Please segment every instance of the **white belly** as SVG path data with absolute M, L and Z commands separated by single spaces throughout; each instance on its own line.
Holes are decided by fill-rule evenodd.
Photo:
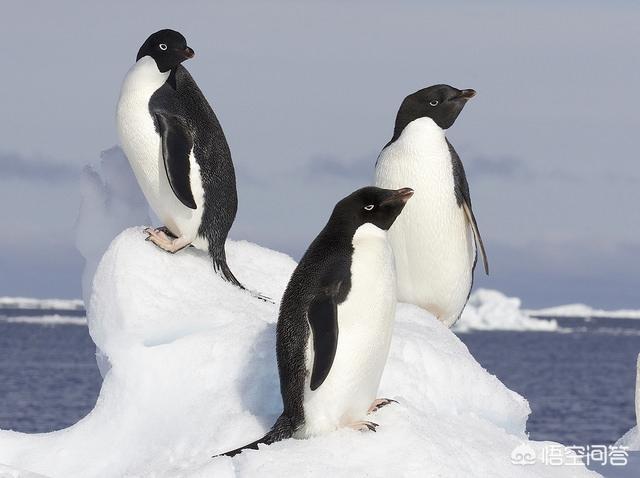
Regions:
M 359 228 L 354 237 L 354 252 L 351 270 L 352 286 L 347 298 L 338 308 L 338 325 L 339 329 L 337 350 L 331 370 L 322 385 L 314 391 L 310 391 L 308 376 L 306 381 L 304 403 L 305 423 L 297 435 L 303 437 L 325 433 L 365 419 L 368 410 L 375 398 L 389 350 L 396 304 L 396 287 L 392 251 L 386 239 L 386 233 L 373 225 L 367 224 Z M 307 364 L 310 369 L 313 359 L 313 347 L 310 336 L 307 351 Z
M 154 60 L 149 57 L 144 57 L 137 62 L 128 73 L 124 80 L 117 109 L 117 123 L 121 146 L 129 161 L 139 184 L 152 209 L 165 225 L 177 236 L 185 236 L 197 246 L 206 249 L 207 245 L 203 238 L 196 239 L 198 229 L 201 221 L 204 204 L 204 194 L 198 165 L 192 153 L 190 155 L 190 173 L 191 189 L 198 209 L 193 210 L 183 205 L 173 192 L 169 184 L 163 161 L 160 137 L 155 130 L 154 123 L 149 111 L 149 98 L 166 80 L 168 73 L 161 73 L 157 68 Z
M 389 231 L 389 239 L 395 256 L 398 279 L 398 300 L 413 303 L 427 310 L 450 327 L 455 322 L 465 305 L 472 282 L 473 265 L 476 253 L 473 233 L 462 208 L 456 202 L 452 165 L 448 148 L 443 132 L 430 118 L 422 118 L 409 124 L 398 139 L 382 152 L 376 168 L 376 186 L 387 188 L 412 187 L 416 192 Z

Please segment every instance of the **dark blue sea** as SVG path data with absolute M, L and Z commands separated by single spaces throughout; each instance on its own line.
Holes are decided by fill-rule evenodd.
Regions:
M 460 334 L 461 339 L 480 363 L 509 387 L 527 397 L 533 410 L 527 426 L 532 439 L 557 441 L 566 444 L 612 444 L 635 424 L 634 397 L 637 355 L 640 351 L 640 321 L 612 319 L 557 319 L 567 332 L 559 333 L 486 331 Z M 48 324 L 8 321 L 31 314 L 36 320 L 47 311 L 0 310 L 0 428 L 28 432 L 46 432 L 63 428 L 73 424 L 91 410 L 98 396 L 101 380 L 95 361 L 95 348 L 85 325 L 73 324 Z M 66 317 L 75 313 L 56 312 Z

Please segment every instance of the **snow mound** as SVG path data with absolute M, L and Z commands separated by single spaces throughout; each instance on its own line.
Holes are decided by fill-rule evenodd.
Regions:
M 84 168 L 81 178 L 81 191 L 82 199 L 76 225 L 76 247 L 85 260 L 85 264 L 82 276 L 83 300 L 88 304 L 92 288 L 92 281 L 99 262 L 112 241 L 120 232 L 129 227 L 141 224 L 151 225 L 147 203 L 124 153 L 119 146 L 114 146 L 100 153 L 100 163 L 95 166 L 88 165 Z M 96 354 L 100 374 L 104 377 L 111 365 L 105 355 L 97 347 Z
M 21 297 L 0 297 L 0 310 L 5 309 L 19 309 L 42 310 L 84 310 L 84 304 L 82 300 L 78 299 L 41 299 Z
M 520 299 L 506 296 L 499 291 L 484 289 L 477 289 L 470 297 L 461 317 L 452 329 L 458 332 L 466 332 L 474 330 L 502 330 L 525 331 L 558 331 L 558 323 L 554 320 L 546 320 L 533 318 L 521 310 L 521 304 Z
M 111 362 L 94 410 L 72 427 L 51 433 L 30 435 L 8 431 L 0 431 L 0 464 L 49 477 L 181 477 L 380 476 L 462 476 L 469 477 L 598 476 L 582 467 L 545 466 L 541 461 L 525 466 L 511 463 L 523 447 L 540 457 L 545 443 L 528 441 L 524 428 L 530 410 L 526 400 L 506 387 L 475 361 L 461 341 L 446 327 L 417 307 L 400 303 L 390 355 L 378 395 L 400 401 L 379 411 L 372 420 L 380 424 L 377 434 L 343 430 L 308 440 L 287 440 L 230 458 L 210 456 L 252 441 L 268 429 L 281 410 L 275 354 L 275 324 L 278 306 L 258 300 L 214 276 L 208 256 L 192 249 L 171 256 L 145 241 L 141 228 L 131 228 L 116 237 L 97 268 L 88 309 L 89 330 L 94 341 Z M 229 263 L 242 282 L 279 301 L 295 263 L 287 256 L 247 242 L 227 241 Z
M 114 238 L 127 227 L 143 224 L 150 225 L 149 208 L 136 180 L 126 156 L 118 145 L 101 152 L 99 165 L 87 165 L 83 170 L 81 178 L 81 193 L 82 199 L 76 225 L 76 247 L 85 260 L 82 283 L 84 303 L 88 303 L 91 290 L 91 283 L 100 259 Z
M 527 310 L 527 314 L 537 317 L 560 317 L 583 318 L 608 318 L 631 319 L 640 319 L 640 310 L 606 310 L 596 309 L 584 304 L 570 304 L 535 310 Z

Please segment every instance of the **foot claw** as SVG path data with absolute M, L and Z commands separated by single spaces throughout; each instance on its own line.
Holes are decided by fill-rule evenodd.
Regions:
M 362 422 L 357 422 L 350 425 L 348 426 L 351 428 L 357 431 L 369 431 L 376 432 L 376 428 L 380 425 L 378 424 L 373 422 L 367 421 L 360 421 Z
M 397 401 L 393 399 L 381 398 L 382 399 L 378 399 L 374 400 L 367 413 L 369 414 L 377 412 L 379 409 L 383 407 L 392 403 L 398 403 Z

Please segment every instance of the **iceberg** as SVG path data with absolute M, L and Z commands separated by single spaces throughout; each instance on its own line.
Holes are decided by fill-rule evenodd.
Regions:
M 377 434 L 343 430 L 309 440 L 287 440 L 230 458 L 211 456 L 246 443 L 263 434 L 281 411 L 275 352 L 275 329 L 277 306 L 259 300 L 216 277 L 205 254 L 192 249 L 171 256 L 143 240 L 142 228 L 129 228 L 113 241 L 96 269 L 87 315 L 91 337 L 110 363 L 95 408 L 74 426 L 52 433 L 32 435 L 8 431 L 0 431 L 0 464 L 50 477 L 83 478 L 114 476 L 183 477 L 211 476 L 220 477 L 281 476 L 286 473 L 310 476 L 354 476 L 366 471 L 369 475 L 514 477 L 543 476 L 599 476 L 581 467 L 548 466 L 539 460 L 527 465 L 514 463 L 513 451 L 524 446 L 540 458 L 546 443 L 528 440 L 524 426 L 531 409 L 524 398 L 508 389 L 475 361 L 463 343 L 439 321 L 413 305 L 399 304 L 391 350 L 379 393 L 400 402 L 379 411 L 374 420 L 380 424 Z M 241 279 L 250 282 L 273 298 L 280 298 L 295 264 L 289 256 L 243 241 L 228 241 L 229 260 Z
M 468 332 L 474 330 L 500 330 L 523 331 L 539 331 L 550 332 L 559 330 L 557 321 L 533 318 L 522 310 L 520 298 L 508 297 L 499 291 L 484 289 L 479 289 L 472 293 L 460 319 L 453 325 L 453 330 L 457 332 Z
M 147 224 L 147 209 L 141 202 L 118 150 L 103 158 L 103 168 L 87 170 L 84 183 L 84 199 L 78 225 L 78 246 L 87 261 L 84 279 L 88 329 L 98 349 L 98 360 L 104 379 L 95 407 L 87 416 L 68 428 L 39 435 L 0 430 L 0 476 L 66 478 L 141 477 L 281 477 L 285 475 L 315 477 L 389 476 L 514 477 L 599 477 L 581 465 L 561 466 L 546 463 L 545 457 L 550 445 L 571 457 L 572 452 L 558 443 L 530 441 L 525 428 L 530 409 L 528 402 L 480 366 L 455 334 L 433 317 L 413 305 L 398 304 L 393 339 L 378 395 L 399 401 L 376 412 L 377 433 L 364 433 L 346 429 L 304 440 L 289 439 L 232 457 L 211 457 L 247 443 L 264 434 L 282 410 L 275 354 L 275 327 L 279 305 L 263 302 L 217 277 L 206 254 L 190 248 L 172 256 L 145 242 L 141 227 L 123 228 L 132 224 Z M 239 278 L 278 301 L 296 264 L 289 256 L 246 241 L 227 241 L 228 261 Z M 487 302 L 478 295 L 477 314 L 486 314 L 482 304 L 504 302 L 497 296 Z

